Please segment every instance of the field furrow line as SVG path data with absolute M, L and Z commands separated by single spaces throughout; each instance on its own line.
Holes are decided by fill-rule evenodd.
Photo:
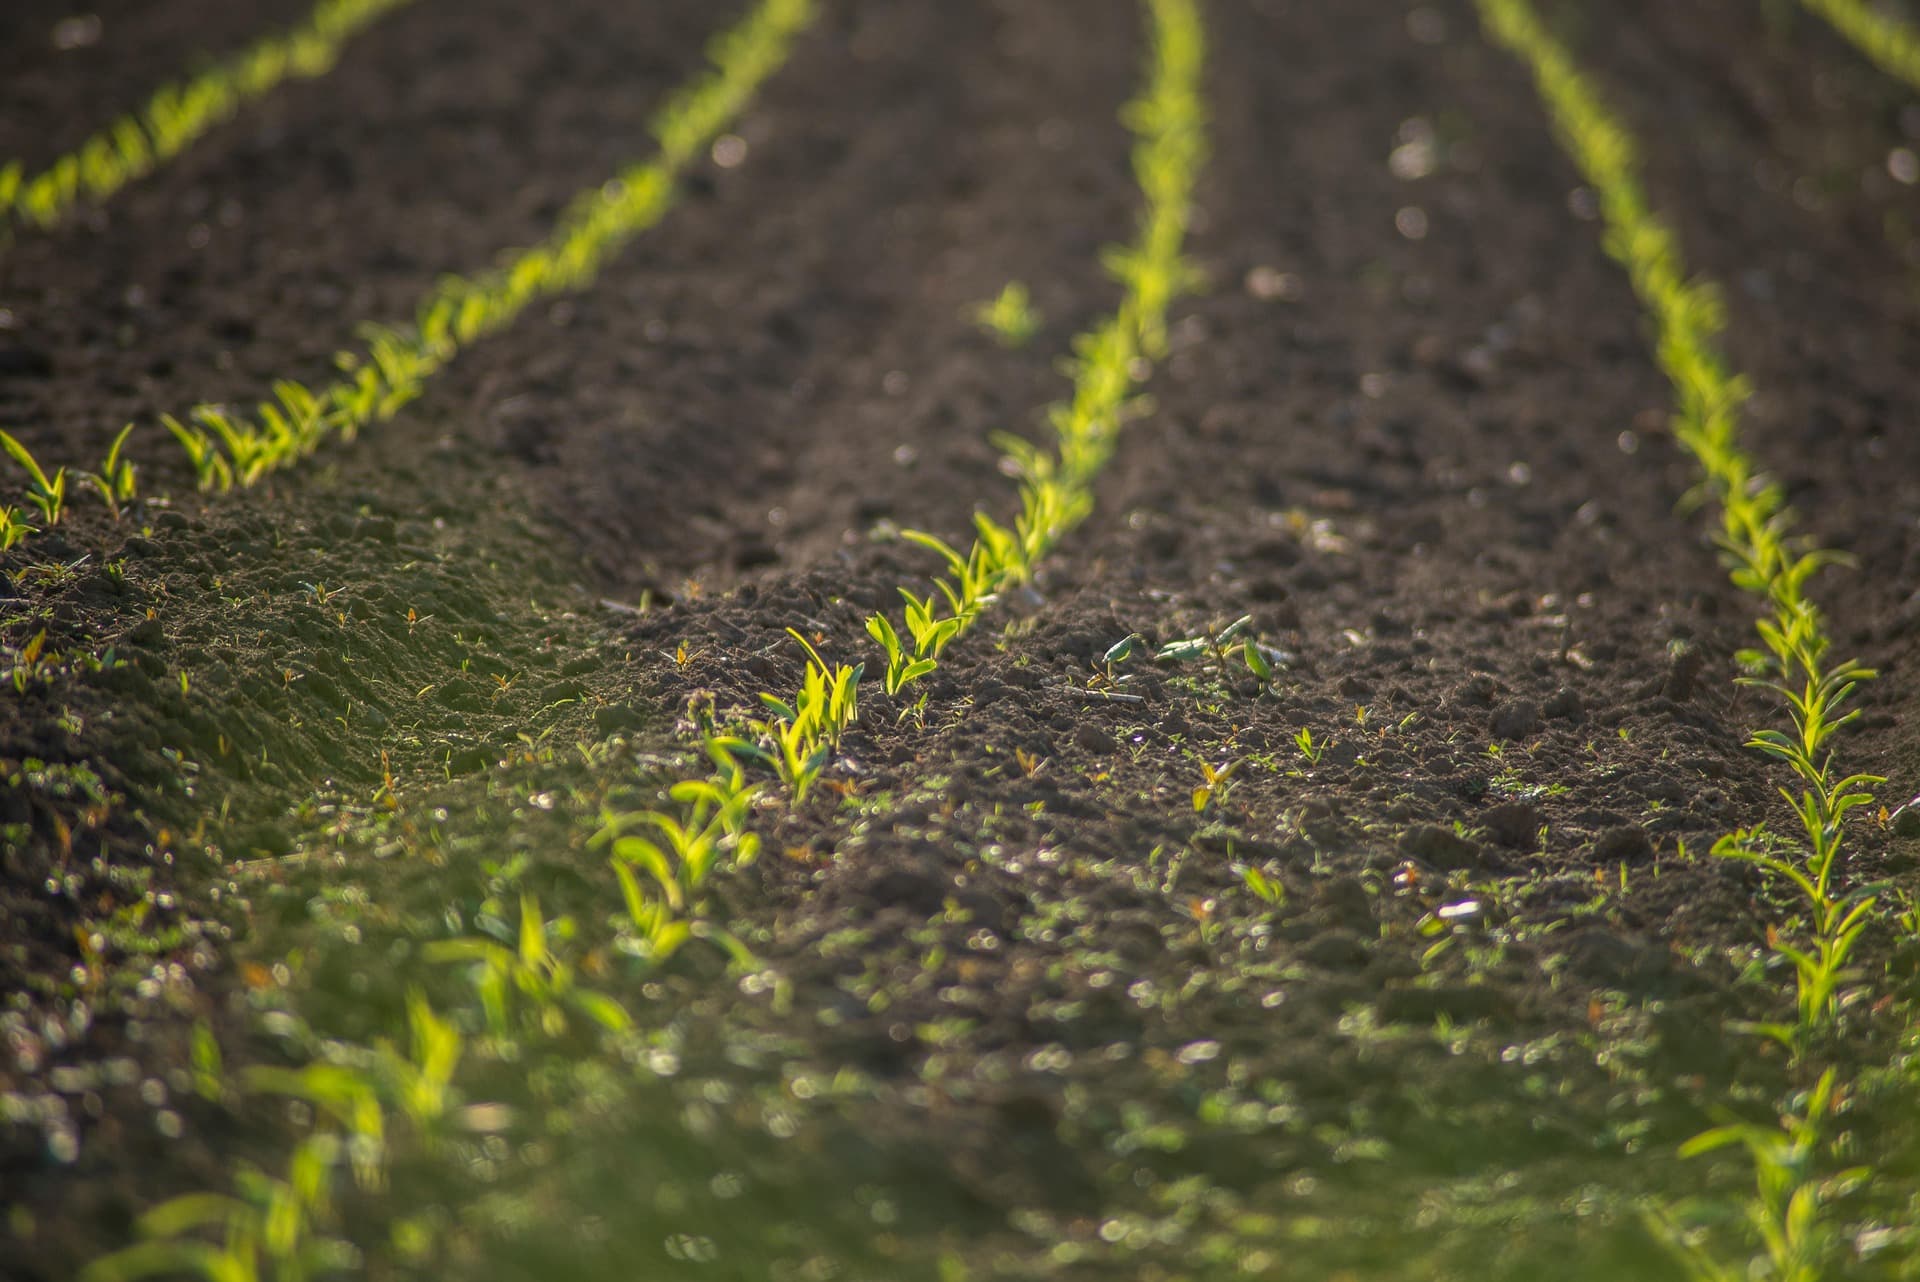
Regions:
M 345 46 L 375 22 L 414 0 L 321 0 L 306 21 L 293 29 L 264 38 L 238 54 L 193 77 L 162 86 L 138 110 L 118 118 L 39 172 L 29 174 L 18 160 L 0 166 L 0 251 L 17 227 L 50 228 L 84 204 L 100 204 L 173 159 L 214 128 L 235 118 L 244 108 L 289 80 L 321 78 L 333 68 Z
M 1838 1248 L 1838 1228 L 1821 1215 L 1836 1172 L 1820 1159 L 1837 1137 L 1838 1069 L 1820 1064 L 1845 1011 L 1862 997 L 1851 955 L 1880 901 L 1876 888 L 1850 884 L 1843 854 L 1848 815 L 1871 804 L 1880 777 L 1846 773 L 1836 765 L 1831 737 L 1859 714 L 1844 707 L 1861 683 L 1877 674 L 1854 661 L 1829 658 L 1832 636 L 1807 587 L 1819 570 L 1847 559 L 1798 533 L 1782 487 L 1747 453 L 1739 438 L 1741 407 L 1753 390 L 1719 352 L 1726 310 L 1715 284 L 1686 274 L 1675 232 L 1652 209 L 1638 177 L 1637 145 L 1564 46 L 1549 32 L 1527 0 L 1478 0 L 1487 33 L 1527 63 L 1565 149 L 1598 195 L 1608 253 L 1623 265 L 1655 328 L 1656 355 L 1676 395 L 1675 438 L 1699 465 L 1701 492 L 1718 515 L 1716 539 L 1735 585 L 1765 605 L 1756 627 L 1760 645 L 1740 652 L 1744 682 L 1775 694 L 1785 727 L 1756 729 L 1747 744 L 1788 767 L 1797 790 L 1782 788 L 1800 831 L 1776 834 L 1760 821 L 1726 835 L 1714 846 L 1714 856 L 1755 865 L 1796 903 L 1796 920 L 1770 932 L 1771 947 L 1795 975 L 1795 1014 L 1788 1020 L 1733 1030 L 1780 1044 L 1800 1067 L 1804 1088 L 1783 1104 L 1778 1129 L 1738 1123 L 1705 1132 L 1682 1149 L 1692 1155 L 1731 1146 L 1743 1149 L 1756 1176 L 1749 1209 L 1770 1276 L 1808 1280 L 1822 1276 Z M 1726 1264 L 1661 1207 L 1651 1212 L 1699 1278 L 1748 1277 L 1747 1264 Z

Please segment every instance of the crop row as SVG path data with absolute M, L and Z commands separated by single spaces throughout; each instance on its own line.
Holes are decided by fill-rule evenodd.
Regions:
M 418 304 L 412 322 L 400 325 L 369 324 L 361 328 L 362 350 L 337 355 L 338 378 L 317 388 L 284 378 L 251 414 L 207 402 L 161 419 L 163 426 L 187 453 L 201 490 L 225 491 L 255 482 L 314 453 L 331 436 L 349 440 L 370 424 L 385 421 L 424 392 L 427 381 L 468 346 L 511 326 L 529 306 L 547 298 L 587 286 L 612 256 L 663 218 L 676 200 L 676 183 L 787 57 L 792 41 L 814 16 L 814 0 L 774 0 L 757 8 L 752 19 L 718 36 L 710 49 L 711 71 L 675 92 L 651 123 L 656 155 L 577 195 L 545 240 L 486 272 L 441 278 Z M 18 509 L 0 505 L 0 551 L 61 519 L 68 499 L 67 474 L 92 480 L 115 514 L 137 491 L 137 465 L 124 453 L 130 426 L 115 441 L 112 453 L 98 471 L 44 464 L 3 432 L 0 443 L 27 474 L 27 500 L 40 513 L 41 527 L 30 526 Z
M 1822 1275 L 1835 1243 L 1820 1211 L 1835 1173 L 1812 1160 L 1827 1144 L 1838 1083 L 1835 1067 L 1813 1073 L 1815 1053 L 1855 997 L 1852 954 L 1880 899 L 1874 887 L 1849 886 L 1842 860 L 1848 814 L 1871 803 L 1879 777 L 1844 773 L 1835 765 L 1830 739 L 1858 713 L 1843 710 L 1859 683 L 1876 675 L 1855 661 L 1829 659 L 1830 635 L 1807 587 L 1818 571 L 1846 559 L 1797 534 L 1781 485 L 1761 472 L 1739 440 L 1740 411 L 1752 392 L 1747 381 L 1731 371 L 1718 346 L 1726 311 L 1713 283 L 1686 275 L 1675 232 L 1652 212 L 1639 180 L 1635 141 L 1526 0 L 1478 0 L 1488 32 L 1527 62 L 1567 152 L 1598 195 L 1608 253 L 1621 263 L 1654 323 L 1657 357 L 1675 392 L 1674 437 L 1701 468 L 1701 492 L 1719 515 L 1715 539 L 1735 584 L 1765 606 L 1755 628 L 1761 644 L 1739 653 L 1743 682 L 1776 695 L 1787 727 L 1753 731 L 1748 745 L 1789 767 L 1797 790 L 1781 789 L 1799 824 L 1797 834 L 1776 833 L 1759 824 L 1728 833 L 1712 849 L 1716 857 L 1753 864 L 1797 897 L 1805 918 L 1768 931 L 1772 950 L 1790 965 L 1797 985 L 1794 1018 L 1738 1029 L 1780 1043 L 1812 1080 L 1783 1107 L 1776 1129 L 1737 1123 L 1703 1133 L 1682 1151 L 1695 1155 L 1731 1145 L 1744 1146 L 1757 1183 L 1750 1209 L 1770 1278 L 1810 1282 Z M 1724 1282 L 1753 1275 L 1746 1264 L 1724 1264 L 1664 1215 L 1659 1222 L 1698 1278 Z
M 296 1070 L 255 1070 L 227 1085 L 209 1041 L 200 1054 L 209 1092 L 238 1089 L 299 1099 L 312 1109 L 317 1125 L 296 1147 L 283 1178 L 248 1172 L 233 1194 L 192 1193 L 156 1207 L 142 1222 L 143 1241 L 97 1260 L 85 1274 L 89 1282 L 115 1282 L 181 1270 L 224 1282 L 268 1276 L 294 1278 L 350 1262 L 350 1250 L 331 1235 L 335 1181 L 344 1166 L 365 1189 L 380 1187 L 388 1154 L 404 1133 L 428 1152 L 459 1125 L 458 1066 L 468 1054 L 513 1054 L 516 1039 L 559 1037 L 577 1020 L 614 1039 L 632 1033 L 632 1019 L 617 1001 L 583 983 L 571 957 L 575 922 L 548 922 L 535 898 L 524 896 L 516 942 L 471 937 L 433 945 L 425 958 L 464 969 L 472 1003 L 458 1012 L 440 1013 L 417 984 L 409 992 L 406 1029 L 366 1047 L 334 1046 L 327 1060 Z M 1058 453 L 1023 452 L 1023 524 L 1017 569 L 999 547 L 970 555 L 995 565 L 995 589 L 1025 573 L 1088 508 L 1087 484 L 1111 451 L 1144 356 L 1162 350 L 1167 305 L 1189 274 L 1180 256 L 1194 185 L 1205 150 L 1200 78 L 1205 38 L 1193 0 L 1145 0 L 1152 34 L 1147 91 L 1127 108 L 1126 121 L 1139 137 L 1133 165 L 1148 202 L 1135 244 L 1108 257 L 1126 292 L 1117 312 L 1077 346 L 1073 396 L 1054 416 Z M 700 753 L 711 770 L 670 784 L 663 808 L 606 814 L 590 844 L 607 853 L 619 897 L 614 948 L 649 965 L 662 965 L 691 939 L 723 947 L 737 968 L 757 966 L 746 945 L 705 914 L 704 891 L 715 872 L 754 860 L 760 841 L 749 825 L 757 809 L 801 800 L 856 715 L 862 666 L 830 666 L 808 639 L 793 633 L 806 654 L 805 676 L 791 697 L 761 696 L 769 717 L 717 726 L 706 708 Z M 806 4 L 766 0 L 726 46 L 764 49 L 764 31 L 790 32 L 809 15 Z M 978 577 L 971 587 L 955 583 L 949 641 L 991 603 L 992 593 Z M 724 117 L 710 110 L 701 119 L 708 129 Z M 768 789 L 769 772 L 785 787 Z
M 1872 8 L 1862 0 L 1800 0 L 1807 9 L 1822 17 L 1886 73 L 1920 90 L 1920 39 L 1912 29 L 1894 18 Z
M 1827 630 L 1806 589 L 1816 571 L 1838 558 L 1796 536 L 1779 487 L 1765 479 L 1739 441 L 1739 412 L 1748 390 L 1716 350 L 1725 317 L 1713 288 L 1685 276 L 1675 234 L 1652 214 L 1638 181 L 1634 142 L 1525 0 L 1477 0 L 1489 34 L 1527 61 L 1569 152 L 1601 197 L 1610 252 L 1621 261 L 1657 327 L 1659 359 L 1676 392 L 1675 437 L 1699 464 L 1734 583 L 1765 603 L 1757 647 L 1741 654 L 1749 680 L 1779 694 L 1790 730 L 1760 730 L 1751 742 L 1792 770 L 1801 791 L 1787 794 L 1802 830 L 1795 838 L 1744 828 L 1716 845 L 1716 855 L 1759 864 L 1805 899 L 1809 934 L 1780 931 L 1776 948 L 1797 974 L 1796 1018 L 1756 1031 L 1783 1044 L 1808 1073 L 1807 1088 L 1786 1104 L 1779 1128 L 1731 1127 L 1703 1134 L 1687 1151 L 1743 1143 L 1757 1171 L 1752 1211 L 1772 1277 L 1812 1280 L 1830 1251 L 1830 1230 L 1819 1217 L 1829 1179 L 1812 1157 L 1824 1146 L 1838 1079 L 1831 1068 L 1813 1075 L 1815 1054 L 1848 1007 L 1849 955 L 1876 903 L 1870 892 L 1842 892 L 1844 821 L 1876 780 L 1834 772 L 1829 740 L 1852 715 L 1843 708 L 1866 669 L 1827 660 Z M 536 899 L 524 896 L 516 941 L 464 938 L 430 948 L 427 959 L 463 969 L 472 1002 L 439 1012 L 416 987 L 397 1035 L 293 1072 L 249 1073 L 246 1088 L 304 1099 L 320 1120 L 282 1178 L 251 1176 L 236 1196 L 194 1194 L 159 1207 L 144 1224 L 150 1240 L 97 1263 L 96 1282 L 184 1268 L 212 1277 L 296 1276 L 345 1257 L 328 1235 L 333 1183 L 343 1165 L 366 1187 L 378 1187 L 386 1153 L 405 1136 L 429 1151 L 458 1122 L 460 1061 L 584 1023 L 615 1039 L 632 1033 L 632 1019 L 614 998 L 589 986 L 571 958 L 580 926 L 546 920 Z M 1092 484 L 1134 412 L 1147 361 L 1163 353 L 1167 306 L 1192 277 L 1181 255 L 1194 185 L 1205 155 L 1201 23 L 1191 0 L 1145 0 L 1153 39 L 1146 88 L 1124 117 L 1139 138 L 1132 161 L 1146 204 L 1134 244 L 1107 257 L 1124 299 L 1112 315 L 1074 343 L 1072 396 L 1050 410 L 1051 446 L 1001 437 L 1006 462 L 1019 479 L 1020 511 L 1007 526 L 981 515 L 966 551 L 922 531 L 905 535 L 946 563 L 930 593 L 905 588 L 902 622 L 876 612 L 866 629 L 885 654 L 885 694 L 903 696 L 1009 587 L 1020 584 L 1092 508 Z M 795 634 L 805 673 L 792 694 L 761 694 L 760 718 L 696 705 L 703 769 L 671 784 L 660 807 L 604 815 L 592 843 L 607 856 L 620 902 L 613 916 L 617 951 L 657 967 L 694 939 L 720 946 L 740 968 L 756 965 L 747 946 L 707 913 L 711 878 L 757 857 L 756 815 L 805 800 L 859 714 L 865 664 L 832 663 L 820 653 L 827 639 Z M 740 33 L 763 23 L 780 34 L 777 52 L 757 73 L 770 74 L 809 7 L 768 0 L 723 47 L 760 47 Z M 1700 1279 L 1748 1275 L 1724 1264 L 1670 1219 L 1671 1241 Z M 250 481 L 218 425 L 205 424 L 228 467 L 208 484 Z M 1192 640 L 1225 664 L 1235 634 Z M 1270 661 L 1250 640 L 1242 660 L 1259 676 Z M 683 164 L 711 137 L 688 128 Z M 717 131 L 726 115 L 705 115 L 702 127 Z
M 0 245 L 14 225 L 51 228 L 84 202 L 100 203 L 165 164 L 207 133 L 288 80 L 318 78 L 333 68 L 344 46 L 373 22 L 413 0 L 322 0 L 297 28 L 264 39 L 192 78 L 158 88 L 140 109 L 117 119 L 41 171 L 30 175 L 18 160 L 0 167 Z

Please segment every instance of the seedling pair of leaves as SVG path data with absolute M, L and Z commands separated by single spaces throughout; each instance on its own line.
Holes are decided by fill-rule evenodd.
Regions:
M 300 28 L 266 38 L 233 58 L 186 81 L 160 87 L 139 112 L 119 118 L 30 178 L 18 161 L 0 167 L 0 231 L 10 219 L 46 228 L 60 221 L 82 200 L 103 201 L 181 152 L 216 125 L 237 115 L 246 102 L 263 96 L 291 76 L 314 78 L 332 68 L 344 43 L 375 19 L 410 0 L 323 0 Z
M 1292 656 L 1276 648 L 1264 645 L 1251 635 L 1252 615 L 1245 615 L 1216 630 L 1210 629 L 1202 634 L 1170 641 L 1152 654 L 1153 662 L 1171 665 L 1209 662 L 1223 675 L 1227 674 L 1236 658 L 1263 689 L 1270 686 L 1278 669 L 1290 663 Z M 1114 668 L 1133 657 L 1144 640 L 1138 633 L 1130 635 L 1104 653 L 1102 660 L 1110 676 Z

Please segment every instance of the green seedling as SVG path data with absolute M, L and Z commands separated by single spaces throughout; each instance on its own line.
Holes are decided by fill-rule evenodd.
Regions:
M 1792 964 L 1796 978 L 1796 1021 L 1791 1023 L 1747 1023 L 1740 1028 L 1777 1040 L 1798 1056 L 1808 1050 L 1812 1036 L 1838 1019 L 1842 984 L 1855 976 L 1848 963 L 1879 899 L 1873 888 L 1857 888 L 1843 894 L 1835 892 L 1832 880 L 1840 849 L 1838 824 L 1824 825 L 1812 811 L 1823 803 L 1811 789 L 1798 798 L 1803 823 L 1818 825 L 1823 837 L 1812 851 L 1785 858 L 1775 852 L 1781 847 L 1764 829 L 1740 830 L 1719 839 L 1711 851 L 1717 857 L 1753 864 L 1796 889 L 1811 918 L 1812 940 L 1807 948 L 1791 945 L 1776 928 L 1768 928 L 1769 947 Z M 1872 799 L 1867 794 L 1850 794 L 1839 799 L 1839 815 Z
M 805 650 L 809 661 L 801 686 L 791 703 L 764 692 L 759 697 L 774 716 L 753 724 L 759 738 L 758 744 L 736 739 L 720 741 L 726 750 L 746 752 L 772 764 L 797 804 L 803 800 L 822 771 L 845 731 L 857 717 L 858 687 L 865 665 L 830 667 L 804 635 L 790 628 L 789 633 Z
M 334 1214 L 330 1192 L 342 1145 L 334 1134 L 324 1131 L 308 1136 L 294 1150 L 285 1180 L 271 1177 L 247 1166 L 235 1175 L 236 1196 L 193 1192 L 162 1203 L 139 1218 L 140 1242 L 92 1261 L 79 1274 L 80 1282 L 134 1282 L 143 1278 L 193 1276 L 212 1282 L 250 1282 L 265 1278 L 300 1279 L 330 1275 L 349 1267 L 359 1258 L 352 1245 L 323 1231 Z
M 1317 767 L 1329 746 L 1331 741 L 1316 741 L 1310 727 L 1302 727 L 1295 733 L 1294 742 L 1310 767 Z
M 1848 660 L 1829 665 L 1823 619 L 1805 591 L 1816 572 L 1845 559 L 1796 537 L 1782 487 L 1763 475 L 1738 441 L 1739 416 L 1752 388 L 1729 370 L 1717 344 L 1725 323 L 1723 301 L 1710 282 L 1688 277 L 1675 232 L 1654 214 L 1639 181 L 1635 142 L 1526 0 L 1478 0 L 1487 33 L 1528 63 L 1566 149 L 1599 197 L 1607 251 L 1621 263 L 1656 326 L 1658 358 L 1676 394 L 1674 437 L 1699 465 L 1702 480 L 1689 498 L 1718 506 L 1717 543 L 1734 584 L 1764 602 L 1766 613 L 1756 623 L 1762 646 L 1740 654 L 1746 683 L 1770 690 L 1785 706 L 1792 730 L 1758 730 L 1748 744 L 1790 768 L 1801 791 L 1782 790 L 1800 824 L 1799 840 L 1777 840 L 1759 828 L 1736 831 L 1715 844 L 1715 855 L 1756 865 L 1799 895 L 1812 923 L 1812 941 L 1796 944 L 1770 929 L 1771 949 L 1791 964 L 1796 978 L 1795 1020 L 1742 1026 L 1783 1043 L 1803 1062 L 1818 1036 L 1840 1022 L 1851 954 L 1878 901 L 1874 887 L 1842 888 L 1845 823 L 1848 813 L 1870 803 L 1876 776 L 1836 772 L 1828 740 L 1855 715 L 1840 709 L 1872 671 Z M 1804 1246 L 1835 1231 L 1820 1222 L 1813 1142 L 1835 1084 L 1830 1070 L 1799 1108 L 1786 1110 L 1780 1129 L 1723 1127 L 1695 1141 L 1701 1149 L 1740 1142 L 1756 1169 L 1758 1191 L 1747 1210 L 1766 1254 L 1750 1268 L 1691 1262 L 1700 1277 L 1766 1276 L 1801 1279 L 1823 1276 L 1823 1266 Z M 1806 0 L 1839 22 L 1858 7 L 1843 0 Z
M 1237 760 L 1216 768 L 1202 760 L 1203 783 L 1192 791 L 1192 803 L 1195 813 L 1203 814 L 1216 802 L 1224 803 L 1242 762 Z
M 889 696 L 896 695 L 909 683 L 937 669 L 937 661 L 934 657 L 918 658 L 924 637 L 932 631 L 930 618 L 924 609 L 917 613 L 924 630 L 914 635 L 914 646 L 910 649 L 903 644 L 895 628 L 885 615 L 876 613 L 866 620 L 866 630 L 882 647 L 887 659 L 884 689 Z M 909 627 L 914 626 L 916 610 L 922 604 L 906 592 L 909 600 Z M 934 641 L 924 642 L 932 647 Z
M 162 423 L 187 454 L 196 475 L 197 486 L 202 491 L 228 491 L 235 481 L 232 466 L 210 434 L 196 424 L 184 423 L 172 415 L 162 415 Z
M 572 939 L 575 928 L 570 918 L 546 922 L 534 897 L 523 892 L 517 948 L 492 939 L 476 937 L 434 941 L 423 952 L 429 962 L 465 965 L 482 1009 L 488 1033 L 501 1042 L 512 1042 L 523 1029 L 556 1039 L 569 1031 L 569 1010 L 608 1031 L 622 1032 L 631 1027 L 631 1019 L 618 1003 L 606 995 L 580 985 L 574 968 L 553 946 Z M 514 1018 L 524 1003 L 524 1016 Z
M 136 466 L 124 457 L 124 447 L 135 426 L 130 423 L 124 427 L 111 444 L 99 472 L 76 471 L 76 475 L 94 487 L 108 507 L 115 522 L 121 519 L 123 505 L 132 501 L 137 495 Z
M 0 431 L 0 447 L 27 473 L 30 483 L 28 498 L 40 511 L 48 527 L 58 524 L 65 508 L 67 470 L 63 467 L 58 469 L 50 476 L 41 466 L 24 444 L 7 432 Z
M 394 1100 L 405 1119 L 430 1144 L 441 1134 L 460 1100 L 452 1081 L 464 1051 L 464 1040 L 452 1021 L 437 1015 L 420 989 L 412 988 L 407 997 L 409 1040 L 404 1053 L 389 1038 L 376 1041 L 378 1076 L 383 1079 L 383 1094 Z
M 1240 867 L 1239 874 L 1243 884 L 1258 898 L 1272 907 L 1284 907 L 1287 898 L 1284 885 L 1276 879 L 1269 877 L 1260 870 L 1249 865 Z
M 357 1184 L 372 1192 L 382 1188 L 387 1140 L 386 1112 L 373 1079 L 357 1068 L 333 1063 L 317 1063 L 298 1069 L 263 1066 L 249 1067 L 241 1076 L 248 1093 L 278 1095 L 304 1102 L 335 1125 L 346 1140 L 346 1147 Z
M 904 590 L 908 646 L 892 623 L 868 623 L 869 632 L 887 653 L 889 695 L 934 671 L 943 648 L 972 627 L 984 609 L 1007 587 L 1030 581 L 1035 566 L 1093 510 L 1092 481 L 1110 458 L 1125 421 L 1142 411 L 1134 393 L 1150 361 L 1165 354 L 1166 312 L 1174 297 L 1199 279 L 1182 255 L 1194 186 L 1206 152 L 1204 111 L 1199 86 L 1205 38 L 1193 0 L 1147 0 L 1152 39 L 1147 89 L 1122 114 L 1137 139 L 1133 169 L 1147 201 L 1134 242 L 1103 256 L 1109 271 L 1126 290 L 1121 307 L 1094 329 L 1077 337 L 1063 369 L 1073 384 L 1070 397 L 1049 407 L 1050 447 L 1004 433 L 994 436 L 1005 469 L 1019 480 L 1020 511 L 1009 527 L 977 514 L 974 541 L 964 553 L 935 536 L 912 530 L 902 536 L 941 555 L 947 570 L 925 597 Z
M 974 312 L 975 321 L 1007 348 L 1023 347 L 1037 332 L 1041 324 L 1041 317 L 1032 305 L 1028 289 L 1024 283 L 1016 280 L 1008 283 L 992 302 L 980 305 Z
M 1819 1282 L 1829 1276 L 1840 1246 L 1836 1229 L 1820 1214 L 1832 1190 L 1866 1178 L 1869 1173 L 1858 1168 L 1822 1178 L 1817 1169 L 1819 1152 L 1826 1139 L 1825 1122 L 1835 1107 L 1838 1090 L 1837 1074 L 1829 1068 L 1773 1127 L 1744 1122 L 1729 1123 L 1704 1132 L 1682 1145 L 1681 1154 L 1690 1158 L 1737 1145 L 1745 1152 L 1755 1173 L 1754 1221 L 1761 1234 L 1766 1272 L 1761 1276 L 1745 1266 L 1729 1266 L 1689 1243 L 1666 1216 L 1654 1216 L 1654 1229 L 1681 1254 L 1697 1282 L 1741 1282 L 1757 1275 L 1784 1282 Z

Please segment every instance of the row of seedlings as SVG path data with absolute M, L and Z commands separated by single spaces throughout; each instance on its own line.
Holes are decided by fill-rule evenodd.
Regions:
M 1735 585 L 1762 602 L 1757 645 L 1740 651 L 1741 682 L 1774 694 L 1784 725 L 1753 731 L 1748 745 L 1788 767 L 1794 786 L 1780 789 L 1797 821 L 1798 832 L 1775 832 L 1761 824 L 1728 833 L 1713 846 L 1714 856 L 1756 866 L 1799 904 L 1795 919 L 1767 930 L 1769 947 L 1795 978 L 1793 1017 L 1737 1029 L 1779 1044 L 1791 1058 L 1801 1087 L 1782 1103 L 1776 1125 L 1736 1122 L 1706 1131 L 1682 1147 L 1687 1156 L 1739 1146 L 1752 1166 L 1755 1183 L 1746 1211 L 1761 1254 L 1754 1262 L 1729 1263 L 1666 1208 L 1651 1208 L 1652 1219 L 1695 1277 L 1718 1282 L 1754 1276 L 1753 1268 L 1784 1282 L 1815 1282 L 1831 1263 L 1839 1244 L 1827 1204 L 1851 1179 L 1830 1160 L 1841 1138 L 1835 1112 L 1844 1087 L 1839 1067 L 1821 1061 L 1846 1013 L 1862 995 L 1854 952 L 1882 897 L 1876 887 L 1852 883 L 1843 856 L 1849 814 L 1871 803 L 1879 777 L 1842 772 L 1830 744 L 1836 732 L 1859 714 L 1845 706 L 1872 671 L 1851 660 L 1832 660 L 1830 631 L 1807 590 L 1817 571 L 1846 559 L 1797 533 L 1780 484 L 1763 473 L 1739 440 L 1740 414 L 1752 387 L 1730 369 L 1718 346 L 1726 312 L 1713 283 L 1686 275 L 1675 231 L 1652 210 L 1638 176 L 1635 142 L 1566 49 L 1546 28 L 1528 0 L 1477 0 L 1487 34 L 1526 63 L 1566 151 L 1599 198 L 1607 252 L 1621 264 L 1653 322 L 1657 358 L 1675 393 L 1674 437 L 1699 466 L 1702 487 L 1718 518 L 1715 539 Z

